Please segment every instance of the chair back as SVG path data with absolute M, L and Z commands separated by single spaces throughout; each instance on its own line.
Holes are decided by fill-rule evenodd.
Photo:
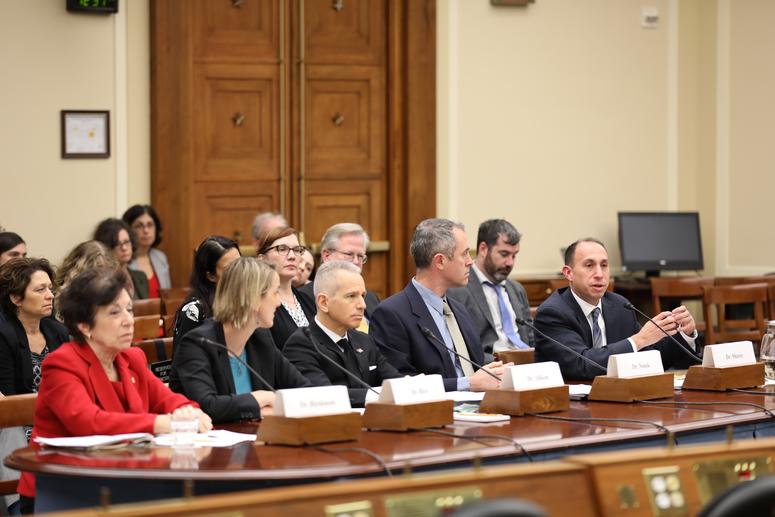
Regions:
M 149 365 L 160 361 L 164 361 L 172 359 L 172 344 L 173 338 L 169 337 L 164 338 L 150 339 L 137 342 L 132 345 L 142 349 L 146 356 Z
M 161 314 L 161 309 L 162 305 L 161 298 L 148 298 L 150 299 L 134 300 L 133 305 L 133 312 L 135 316 L 143 316 Z
M 725 285 L 704 288 L 703 307 L 704 316 L 706 323 L 706 344 L 713 344 L 732 341 L 751 340 L 757 348 L 766 329 L 766 322 L 764 317 L 767 300 L 767 284 L 761 283 L 757 284 Z M 747 319 L 727 319 L 725 308 L 730 305 L 741 305 L 744 304 L 753 304 L 753 318 Z M 714 326 L 714 311 L 716 317 Z
M 158 313 L 154 315 L 142 316 L 138 316 L 134 318 L 134 340 L 144 340 L 158 338 L 160 335 L 160 331 L 162 322 L 161 317 Z
M 19 432 L 18 441 L 24 442 L 24 432 L 20 429 L 15 430 L 10 429 L 33 424 L 35 407 L 37 396 L 36 392 L 31 394 L 11 395 L 0 398 L 0 428 L 2 433 L 15 432 Z M 18 479 L 5 479 L 0 482 L 0 496 L 12 495 L 16 493 L 18 484 Z M 16 443 L 16 439 L 7 441 L 5 436 L 3 443 L 9 444 Z
M 768 293 L 768 320 L 775 320 L 775 283 L 769 284 L 767 289 Z
M 654 314 L 658 314 L 663 311 L 662 304 L 662 299 L 669 299 L 682 301 L 687 300 L 702 300 L 704 296 L 704 288 L 714 287 L 714 279 L 709 277 L 676 277 L 672 278 L 658 277 L 652 277 L 650 280 L 652 293 L 653 309 Z M 705 321 L 696 321 L 697 330 L 702 333 L 705 329 L 706 325 Z

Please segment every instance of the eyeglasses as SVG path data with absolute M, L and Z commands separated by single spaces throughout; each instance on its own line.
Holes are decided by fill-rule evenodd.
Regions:
M 120 241 L 116 243 L 115 248 L 131 247 L 131 240 L 126 240 L 124 241 Z
M 138 230 L 149 229 L 153 229 L 155 228 L 155 224 L 153 221 L 149 221 L 145 223 L 140 222 L 134 223 L 132 226 L 133 229 Z
M 354 259 L 359 262 L 363 264 L 367 263 L 368 257 L 366 254 L 362 254 L 349 251 L 343 251 L 334 249 L 333 251 L 338 254 L 346 256 L 348 260 L 352 262 Z
M 280 244 L 266 249 L 266 253 L 272 250 L 276 250 L 278 254 L 283 255 L 289 255 L 291 252 L 298 257 L 300 257 L 306 252 L 307 248 L 301 245 L 293 247 L 284 244 Z

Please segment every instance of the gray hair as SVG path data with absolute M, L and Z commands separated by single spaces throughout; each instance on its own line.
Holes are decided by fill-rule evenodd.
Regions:
M 348 261 L 328 261 L 320 266 L 314 279 L 313 290 L 316 299 L 321 292 L 331 296 L 335 293 L 337 283 L 336 279 L 338 271 L 349 271 L 360 275 L 361 271 L 356 265 Z
M 289 226 L 285 218 L 281 213 L 275 212 L 261 212 L 255 218 L 252 227 L 252 236 L 254 240 L 259 241 L 263 233 L 263 226 L 272 219 L 279 219 L 281 223 L 279 226 Z
M 341 237 L 348 234 L 353 234 L 364 237 L 364 246 L 368 249 L 369 237 L 365 230 L 359 224 L 353 223 L 339 223 L 330 227 L 323 236 L 320 247 L 321 251 L 326 250 L 331 251 L 335 250 Z
M 437 219 L 427 219 L 419 223 L 415 229 L 410 246 L 410 252 L 414 260 L 417 269 L 423 269 L 430 266 L 433 258 L 438 252 L 448 257 L 452 257 L 457 243 L 453 231 L 455 228 L 465 231 L 464 225 L 447 219 L 435 218 Z

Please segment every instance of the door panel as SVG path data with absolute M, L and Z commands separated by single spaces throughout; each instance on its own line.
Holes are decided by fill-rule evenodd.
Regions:
M 243 243 L 249 243 L 251 239 L 251 226 L 257 212 L 274 210 L 279 196 L 279 184 L 275 182 L 246 182 L 229 181 L 225 182 L 196 182 L 194 189 L 195 209 L 193 215 L 195 241 L 198 242 L 208 235 L 219 234 L 232 238 Z
M 365 1 L 361 0 L 322 0 L 312 1 L 306 0 L 304 4 L 305 10 L 305 60 L 311 64 L 364 64 L 383 65 L 386 61 L 385 57 L 386 11 L 384 0 Z

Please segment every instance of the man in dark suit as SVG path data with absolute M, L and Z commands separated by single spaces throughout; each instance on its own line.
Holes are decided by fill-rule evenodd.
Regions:
M 463 390 L 481 391 L 498 388 L 500 383 L 488 374 L 455 355 L 453 351 L 478 364 L 483 363 L 483 352 L 474 323 L 463 305 L 446 296 L 449 288 L 465 286 L 472 263 L 464 227 L 458 223 L 443 219 L 429 219 L 421 222 L 416 228 L 411 243 L 411 251 L 416 267 L 416 275 L 403 290 L 382 302 L 374 312 L 369 331 L 385 356 L 402 374 L 413 375 L 421 373 L 442 375 L 446 391 Z M 495 362 L 484 366 L 497 376 L 502 375 L 502 363 Z
M 365 286 L 358 267 L 350 262 L 338 261 L 328 261 L 319 268 L 313 285 L 316 295 L 317 313 L 309 328 L 310 336 L 302 329 L 298 329 L 286 342 L 283 353 L 313 385 L 344 385 L 348 387 L 351 403 L 354 407 L 363 407 L 367 399 L 376 399 L 376 395 L 320 355 L 322 353 L 370 386 L 379 386 L 384 379 L 400 377 L 400 373 L 387 361 L 369 336 L 356 330 L 361 322 L 365 308 Z M 314 339 L 320 353 L 315 349 L 310 338 Z
M 624 306 L 628 302 L 624 297 L 607 291 L 609 280 L 608 255 L 605 247 L 600 241 L 589 238 L 574 242 L 566 249 L 563 273 L 570 287 L 557 290 L 538 308 L 535 324 L 536 328 L 605 368 L 610 355 L 656 349 L 660 351 L 664 367 L 685 367 L 694 362 L 655 325 L 648 323 L 640 328 L 635 313 Z M 589 380 L 602 372 L 543 337 L 539 333 L 536 337 L 536 361 L 558 361 L 565 380 Z M 697 334 L 693 317 L 683 305 L 671 311 L 662 312 L 653 318 L 656 324 L 693 350 Z
M 521 235 L 511 223 L 502 219 L 493 219 L 483 222 L 479 227 L 477 241 L 477 255 L 468 277 L 467 287 L 450 289 L 448 296 L 464 304 L 475 322 L 484 351 L 486 360 L 491 360 L 493 352 L 533 347 L 533 337 L 528 326 L 520 326 L 515 322 L 516 318 L 530 319 L 530 309 L 525 289 L 520 283 L 507 278 L 513 270 L 516 256 L 520 250 Z
M 353 223 L 338 223 L 328 229 L 321 240 L 321 265 L 333 260 L 339 260 L 351 262 L 361 271 L 368 259 L 367 252 L 370 237 L 360 225 Z M 365 300 L 366 306 L 363 319 L 359 328 L 362 332 L 368 332 L 368 324 L 373 313 L 380 301 L 376 294 L 367 290 Z M 315 302 L 313 283 L 308 283 L 298 289 L 300 293 L 308 298 L 314 306 Z

